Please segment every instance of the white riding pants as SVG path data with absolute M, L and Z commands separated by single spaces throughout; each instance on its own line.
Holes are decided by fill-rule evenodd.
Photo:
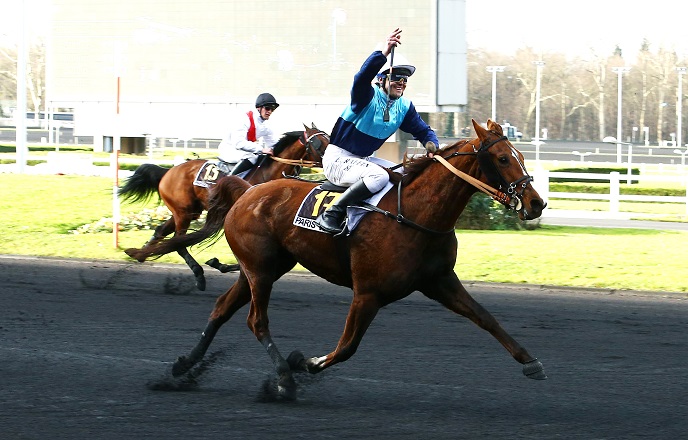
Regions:
M 394 165 L 393 163 L 376 157 L 362 157 L 355 155 L 348 151 L 338 147 L 330 143 L 326 150 L 323 159 L 323 168 L 326 178 L 331 182 L 337 185 L 347 187 L 352 185 L 361 179 L 370 192 L 376 193 L 381 190 L 389 181 L 389 173 L 381 167 L 389 167 Z

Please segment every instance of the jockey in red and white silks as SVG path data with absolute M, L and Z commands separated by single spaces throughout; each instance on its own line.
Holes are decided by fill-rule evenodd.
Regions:
M 257 97 L 255 107 L 257 111 L 249 111 L 239 116 L 232 122 L 228 136 L 218 145 L 218 156 L 223 161 L 237 164 L 230 174 L 238 174 L 251 168 L 257 161 L 260 154 L 273 154 L 273 148 L 278 139 L 268 121 L 273 112 L 279 105 L 272 94 L 262 93 Z

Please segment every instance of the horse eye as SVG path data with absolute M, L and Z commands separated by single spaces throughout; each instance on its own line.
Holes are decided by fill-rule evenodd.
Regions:
M 503 165 L 508 165 L 509 161 L 509 160 L 508 156 L 504 155 L 498 158 L 499 163 Z

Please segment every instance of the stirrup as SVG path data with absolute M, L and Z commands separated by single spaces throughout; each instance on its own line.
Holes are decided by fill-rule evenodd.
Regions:
M 344 218 L 340 221 L 338 226 L 334 227 L 326 224 L 325 217 L 325 213 L 323 213 L 317 217 L 315 221 L 317 225 L 321 230 L 334 236 L 341 235 L 346 229 L 346 213 L 344 214 Z

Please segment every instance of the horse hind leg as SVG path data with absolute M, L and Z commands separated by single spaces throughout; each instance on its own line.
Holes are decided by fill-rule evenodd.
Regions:
M 196 345 L 187 356 L 180 356 L 172 366 L 172 376 L 178 377 L 186 373 L 204 357 L 211 343 L 221 326 L 229 320 L 235 313 L 249 302 L 251 297 L 249 287 L 246 279 L 241 273 L 240 276 L 231 288 L 217 299 L 209 320 L 207 325 Z
M 523 365 L 523 374 L 528 378 L 540 380 L 547 379 L 543 366 L 539 360 L 531 356 L 527 350 L 523 347 L 502 328 L 498 321 L 467 292 L 456 275 L 452 274 L 438 279 L 430 286 L 425 286 L 420 291 L 429 298 L 435 300 L 456 313 L 466 317 L 491 334 L 503 345 L 516 361 Z
M 153 245 L 175 231 L 175 220 L 173 215 L 164 222 L 156 227 L 152 236 L 149 240 L 144 246 L 149 246 Z
M 379 311 L 379 307 L 373 296 L 362 297 L 355 294 L 346 321 L 344 330 L 335 350 L 327 355 L 319 357 L 304 358 L 300 352 L 296 351 L 292 352 L 288 358 L 288 362 L 293 370 L 305 371 L 314 374 L 320 372 L 333 365 L 347 360 L 354 355 L 365 333 Z

